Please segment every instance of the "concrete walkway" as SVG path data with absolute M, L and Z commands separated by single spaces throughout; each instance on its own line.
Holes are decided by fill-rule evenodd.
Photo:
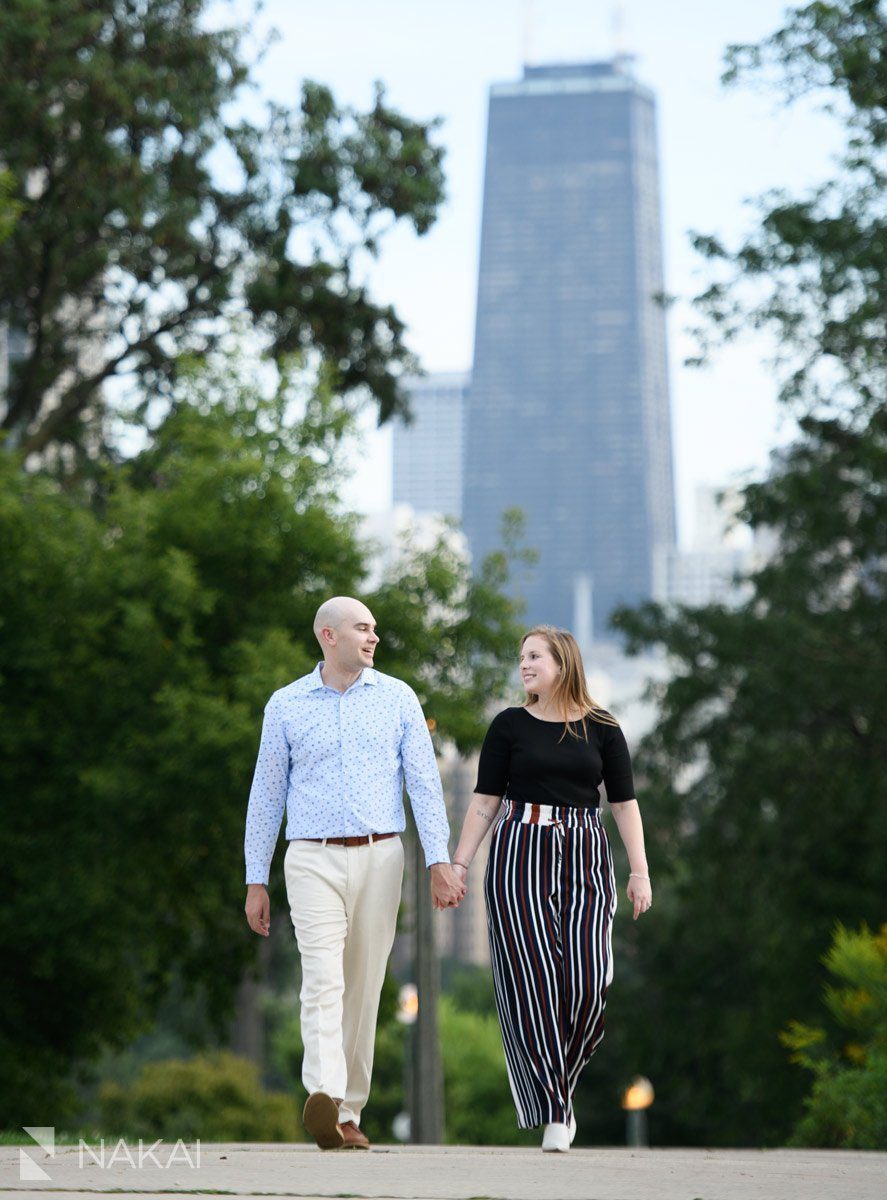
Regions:
M 191 1166 L 181 1149 L 170 1163 L 171 1146 L 160 1147 L 138 1167 L 138 1145 L 127 1146 L 135 1165 L 118 1152 L 112 1164 L 113 1143 L 106 1143 L 104 1167 L 75 1147 L 58 1147 L 51 1159 L 33 1144 L 24 1148 L 33 1162 L 50 1176 L 48 1181 L 22 1180 L 19 1147 L 0 1147 L 0 1200 L 15 1196 L 38 1200 L 91 1200 L 97 1193 L 138 1194 L 139 1198 L 208 1193 L 235 1197 L 364 1198 L 395 1200 L 735 1200 L 884 1200 L 887 1195 L 887 1153 L 836 1151 L 672 1150 L 580 1149 L 561 1156 L 520 1149 L 441 1147 L 380 1147 L 368 1153 L 356 1151 L 325 1153 L 304 1145 L 207 1145 L 187 1148 Z

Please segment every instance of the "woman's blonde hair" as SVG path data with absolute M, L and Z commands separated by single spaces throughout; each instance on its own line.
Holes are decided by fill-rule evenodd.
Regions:
M 586 718 L 605 724 L 618 727 L 616 719 L 593 699 L 588 690 L 580 649 L 576 640 L 570 632 L 550 625 L 538 625 L 526 632 L 521 640 L 521 650 L 529 637 L 538 636 L 545 640 L 559 669 L 559 678 L 552 691 L 551 703 L 564 719 L 564 736 L 568 733 L 575 737 L 579 736 L 571 726 L 569 720 L 569 711 L 578 709 L 581 714 L 583 736 L 587 741 Z M 529 692 L 526 705 L 538 702 L 539 696 Z

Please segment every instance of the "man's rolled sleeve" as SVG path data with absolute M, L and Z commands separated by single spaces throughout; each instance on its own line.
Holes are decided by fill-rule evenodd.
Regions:
M 245 839 L 246 883 L 267 885 L 271 863 L 286 805 L 290 762 L 289 745 L 273 695 L 265 709 L 261 740 L 248 804 Z
M 436 863 L 449 863 L 448 843 L 450 833 L 439 771 L 428 727 L 418 699 L 412 689 L 405 689 L 402 705 L 403 729 L 400 752 L 404 780 L 425 857 L 427 868 Z

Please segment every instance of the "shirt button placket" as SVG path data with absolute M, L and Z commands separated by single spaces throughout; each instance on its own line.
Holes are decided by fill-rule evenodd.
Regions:
M 338 696 L 339 749 L 340 802 L 341 806 L 341 836 L 347 836 L 348 831 L 347 810 L 347 780 L 345 770 L 344 735 L 344 717 L 343 708 L 345 700 L 345 693 Z

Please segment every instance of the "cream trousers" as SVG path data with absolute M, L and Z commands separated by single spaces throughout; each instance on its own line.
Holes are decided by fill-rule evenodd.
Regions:
M 301 1027 L 304 1049 L 302 1080 L 307 1093 L 322 1091 L 342 1101 L 339 1120 L 358 1123 L 369 1094 L 379 1000 L 387 962 L 394 940 L 403 877 L 404 851 L 400 836 L 356 848 L 301 840 L 290 841 L 285 858 L 285 877 L 289 904 L 302 964 Z

